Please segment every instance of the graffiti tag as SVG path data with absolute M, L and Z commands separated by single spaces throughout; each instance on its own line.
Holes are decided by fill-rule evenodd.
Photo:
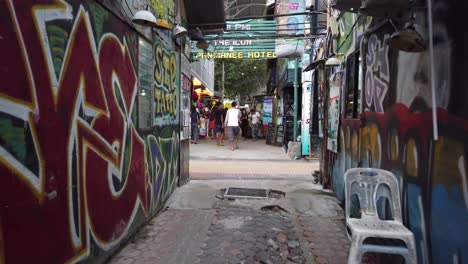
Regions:
M 375 35 L 370 35 L 368 42 L 368 46 L 366 58 L 366 64 L 367 62 L 365 81 L 366 86 L 365 93 L 366 103 L 368 108 L 374 107 L 375 112 L 384 112 L 383 106 L 383 102 L 387 92 L 390 78 L 388 55 L 388 45 L 385 44 L 388 37 L 386 34 L 382 41 Z
M 177 114 L 178 100 L 177 102 L 178 94 L 177 80 L 178 72 L 178 68 L 176 55 L 174 52 L 170 52 L 165 49 L 160 42 L 157 42 L 154 49 L 155 59 L 154 75 L 155 87 L 156 115 L 170 115 L 173 119 Z

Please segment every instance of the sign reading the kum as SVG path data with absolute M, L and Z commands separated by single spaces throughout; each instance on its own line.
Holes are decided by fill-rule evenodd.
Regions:
M 223 35 L 224 39 L 216 39 L 209 41 L 210 45 L 207 51 L 205 51 L 198 49 L 193 44 L 192 51 L 192 56 L 196 59 L 202 58 L 211 59 L 267 59 L 276 58 L 275 47 L 276 44 L 274 39 L 265 39 L 265 37 L 276 35 L 276 21 L 272 20 L 245 20 L 243 21 L 227 21 L 226 31 Z M 216 35 L 208 35 L 206 39 L 216 38 Z

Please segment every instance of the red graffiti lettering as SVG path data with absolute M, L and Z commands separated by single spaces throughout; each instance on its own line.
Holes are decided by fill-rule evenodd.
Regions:
M 75 18 L 71 18 L 71 7 L 60 1 L 8 1 L 0 3 L 0 35 L 8 37 L 8 45 L 0 51 L 2 58 L 9 58 L 19 63 L 6 63 L 9 72 L 0 71 L 0 111 L 25 124 L 31 137 L 27 154 L 34 153 L 31 160 L 0 146 L 0 173 L 2 177 L 0 185 L 0 263 L 60 263 L 77 261 L 89 254 L 89 233 L 100 246 L 105 249 L 115 245 L 125 235 L 139 208 L 147 215 L 152 196 L 146 162 L 144 142 L 138 135 L 131 120 L 131 115 L 137 92 L 137 76 L 125 39 L 121 41 L 113 35 L 107 34 L 103 36 L 97 49 L 87 12 L 81 6 Z M 60 72 L 57 76 L 49 57 L 50 48 L 44 30 L 49 11 L 56 12 L 49 19 L 63 18 L 73 21 L 73 26 L 69 34 Z M 37 169 L 27 167 L 21 164 L 32 161 L 37 163 Z

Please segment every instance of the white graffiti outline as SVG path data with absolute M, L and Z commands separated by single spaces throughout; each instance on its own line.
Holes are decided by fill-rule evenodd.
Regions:
M 73 20 L 72 7 L 67 3 L 63 0 L 60 0 L 60 4 L 62 7 L 57 6 L 58 8 L 51 9 L 53 8 L 34 7 L 32 12 L 34 17 L 35 25 L 36 23 L 37 33 L 40 35 L 44 53 L 47 61 L 49 75 L 51 79 L 53 93 L 57 96 L 58 94 L 59 84 L 56 74 L 55 76 L 54 65 L 52 59 L 53 58 L 50 47 L 49 39 L 47 33 L 46 22 L 60 19 L 65 20 Z M 63 67 L 62 66 L 59 76 L 62 76 Z
M 459 159 L 458 162 L 458 167 L 460 172 L 462 183 L 462 187 L 463 195 L 465 203 L 466 208 L 468 209 L 468 186 L 466 170 L 464 158 L 463 154 Z
M 30 114 L 37 112 L 37 100 L 35 83 L 31 68 L 27 50 L 24 44 L 24 40 L 22 34 L 17 18 L 14 6 L 13 5 L 12 0 L 8 0 L 6 3 L 7 8 L 10 13 L 10 15 L 16 36 L 18 39 L 19 48 L 21 51 L 23 62 L 26 68 L 27 74 L 26 78 L 28 79 L 32 102 L 14 102 L 5 98 L 1 92 L 0 95 L 0 111 L 19 118 L 28 122 L 32 131 L 32 138 L 35 151 L 38 159 L 39 175 L 37 175 L 22 164 L 5 149 L 0 146 L 0 161 L 14 171 L 18 175 L 26 180 L 26 184 L 30 185 L 40 201 L 44 198 L 43 192 L 45 184 L 44 169 L 43 161 L 40 150 L 37 143 L 38 142 L 33 124 L 33 116 Z

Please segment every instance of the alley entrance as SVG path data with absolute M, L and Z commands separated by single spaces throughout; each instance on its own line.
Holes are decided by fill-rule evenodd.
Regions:
M 246 141 L 240 143 L 240 149 L 232 151 L 226 146 L 216 146 L 215 141 L 204 140 L 190 146 L 190 181 L 175 191 L 167 203 L 165 209 L 148 222 L 125 247 L 110 260 L 111 264 L 158 263 L 165 264 L 224 263 L 346 263 L 349 244 L 345 231 L 343 213 L 333 194 L 313 183 L 312 172 L 318 169 L 318 160 L 291 160 L 285 153 L 283 148 L 267 145 L 262 141 Z M 235 199 L 224 197 L 225 189 L 230 188 L 260 189 L 277 194 L 261 199 Z

